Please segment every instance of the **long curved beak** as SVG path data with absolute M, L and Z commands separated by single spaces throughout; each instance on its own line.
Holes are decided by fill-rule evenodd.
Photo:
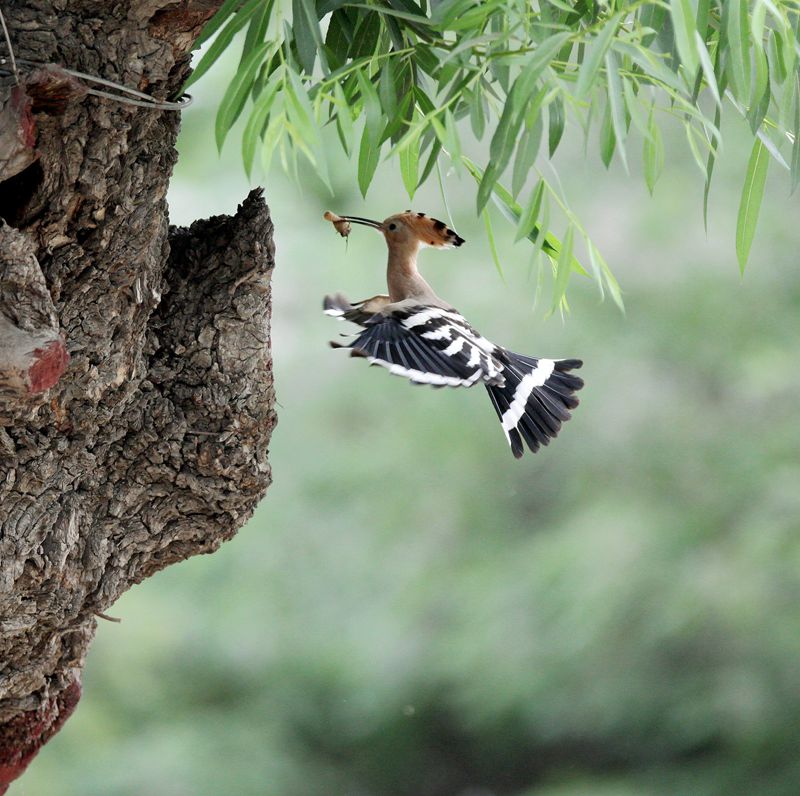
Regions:
M 341 219 L 352 223 L 356 223 L 374 228 L 380 231 L 383 231 L 383 226 L 381 222 L 361 217 L 351 216 L 340 216 Z

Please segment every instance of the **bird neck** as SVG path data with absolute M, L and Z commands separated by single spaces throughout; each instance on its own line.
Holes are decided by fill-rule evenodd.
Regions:
M 390 249 L 387 267 L 387 282 L 389 291 L 390 301 L 395 302 L 411 298 L 423 300 L 436 299 L 434 291 L 417 270 L 416 251 L 399 251 Z

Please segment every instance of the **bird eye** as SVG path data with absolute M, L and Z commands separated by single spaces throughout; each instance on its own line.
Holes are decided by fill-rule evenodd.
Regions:
M 397 228 L 397 224 L 393 222 L 388 225 L 388 229 L 391 231 L 395 231 Z

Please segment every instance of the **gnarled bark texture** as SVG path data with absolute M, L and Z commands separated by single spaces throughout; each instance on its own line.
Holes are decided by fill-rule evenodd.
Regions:
M 190 44 L 219 4 L 216 0 L 147 0 L 131 3 L 32 0 L 3 5 L 17 57 L 55 66 L 23 69 L 19 86 L 9 77 L 0 88 L 0 293 L 0 795 L 68 716 L 80 696 L 80 671 L 99 615 L 133 584 L 175 561 L 218 548 L 249 516 L 271 480 L 266 448 L 275 422 L 269 338 L 270 278 L 273 265 L 272 223 L 259 191 L 251 193 L 234 217 L 216 217 L 184 229 L 169 229 L 165 196 L 174 160 L 179 113 L 135 107 L 86 94 L 84 85 L 60 71 L 59 65 L 110 79 L 164 99 L 176 93 L 187 74 Z

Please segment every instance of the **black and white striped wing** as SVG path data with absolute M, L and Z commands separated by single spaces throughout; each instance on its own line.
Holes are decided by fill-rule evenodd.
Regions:
M 502 384 L 504 380 L 502 373 L 503 367 L 495 357 L 496 347 L 480 335 L 456 312 L 436 307 L 427 307 L 419 305 L 387 314 L 376 314 L 350 345 L 331 344 L 337 347 L 349 347 L 353 356 L 364 356 L 370 363 L 384 367 L 394 374 L 405 377 L 415 383 L 437 386 L 470 387 L 477 383 Z

